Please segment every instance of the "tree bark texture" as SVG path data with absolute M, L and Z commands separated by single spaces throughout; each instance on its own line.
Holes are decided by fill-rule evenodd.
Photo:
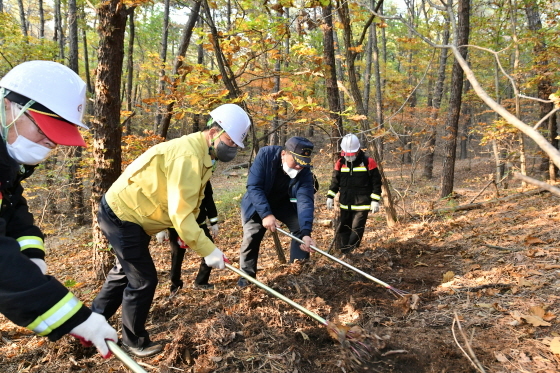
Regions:
M 180 83 L 182 76 L 181 69 L 183 65 L 183 61 L 189 46 L 194 27 L 196 26 L 199 17 L 202 0 L 197 0 L 194 4 L 188 21 L 185 25 L 174 63 L 172 74 L 174 80 L 171 90 L 175 90 L 177 85 Z M 160 127 L 160 136 L 166 139 L 175 102 L 172 100 L 167 106 L 165 110 L 165 114 L 162 119 Z
M 327 99 L 330 111 L 329 115 L 333 121 L 334 125 L 331 132 L 331 144 L 336 151 L 339 147 L 340 140 L 343 134 L 343 125 L 342 118 L 340 114 L 341 110 L 340 103 L 340 94 L 337 83 L 337 78 L 333 29 L 333 21 L 332 6 L 329 2 L 328 6 L 322 7 L 322 16 L 325 23 L 322 29 L 323 33 L 323 51 L 325 62 L 325 82 Z M 334 152 L 333 154 L 333 163 L 334 161 Z
M 122 130 L 120 120 L 120 86 L 124 55 L 124 38 L 126 22 L 128 15 L 127 9 L 121 0 L 110 0 L 102 3 L 97 7 L 99 40 L 98 55 L 98 65 L 96 71 L 96 75 L 93 124 L 94 141 L 93 145 L 94 167 L 94 181 L 92 187 L 92 209 L 95 217 L 100 199 L 121 173 L 121 148 Z M 96 273 L 96 279 L 103 280 L 106 274 L 112 265 L 112 259 L 107 250 L 109 246 L 99 227 L 96 219 L 94 219 L 93 228 L 93 249 L 94 269 Z
M 447 139 L 444 146 L 444 158 L 441 183 L 441 198 L 447 196 L 453 192 L 454 172 L 456 158 L 457 138 L 459 118 L 460 114 L 463 83 L 464 74 L 460 64 L 456 60 L 453 64 L 449 110 L 446 122 L 445 137 Z M 456 34 L 456 44 L 459 49 L 459 53 L 465 61 L 467 54 L 467 48 L 462 46 L 468 44 L 469 35 L 470 7 L 470 0 L 459 0 L 457 14 L 458 18 Z
M 431 121 L 431 128 L 428 135 L 426 146 L 427 150 L 425 156 L 422 178 L 429 180 L 433 179 L 433 167 L 437 133 L 437 121 L 443 95 L 443 87 L 446 75 L 446 67 L 448 56 L 448 50 L 443 47 L 440 51 L 438 70 L 436 83 L 434 87 L 432 105 L 433 111 L 430 117 Z M 442 36 L 442 45 L 448 45 L 450 36 L 449 24 L 449 20 L 446 16 L 446 20 Z

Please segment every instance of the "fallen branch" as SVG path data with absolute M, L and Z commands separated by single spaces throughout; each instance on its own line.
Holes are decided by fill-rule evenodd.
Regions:
M 486 373 L 482 365 L 474 353 L 466 335 L 465 334 L 462 329 L 459 318 L 456 312 L 454 312 L 454 318 L 452 326 L 452 332 L 455 342 L 459 348 L 471 363 L 476 370 L 482 373 Z M 457 325 L 460 333 L 463 338 L 466 347 L 469 353 L 466 352 L 458 341 L 455 332 L 455 325 Z
M 509 248 L 498 246 L 488 244 L 484 244 L 484 246 L 491 248 L 500 250 L 515 251 L 520 251 L 524 249 L 522 249 Z

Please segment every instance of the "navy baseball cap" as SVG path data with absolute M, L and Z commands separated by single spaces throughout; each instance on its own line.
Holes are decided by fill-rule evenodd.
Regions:
M 314 146 L 312 142 L 305 138 L 301 137 L 292 137 L 286 141 L 285 146 L 285 150 L 291 154 L 294 158 L 295 162 L 299 165 L 303 167 L 311 167 L 311 154 L 313 150 Z

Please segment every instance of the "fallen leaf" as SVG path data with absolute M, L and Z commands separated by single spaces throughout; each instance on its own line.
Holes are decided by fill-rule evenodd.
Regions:
M 537 316 L 527 315 L 523 315 L 525 316 L 522 316 L 526 321 L 534 326 L 551 326 L 551 324 L 545 321 L 541 318 Z
M 542 240 L 536 237 L 529 235 L 525 237 L 524 242 L 527 245 L 538 244 L 542 244 L 546 243 Z
M 560 355 L 560 337 L 557 337 L 553 338 L 550 344 L 550 348 L 553 353 L 559 355 Z
M 427 264 L 420 262 L 416 262 L 415 266 L 414 264 L 415 267 L 422 266 L 428 267 L 428 264 Z
M 503 353 L 499 352 L 494 352 L 496 358 L 498 362 L 505 363 L 509 361 L 505 355 Z
M 533 315 L 538 317 L 541 318 L 545 315 L 545 311 L 542 307 L 538 306 L 534 306 L 529 309 L 529 312 Z
M 442 283 L 445 283 L 451 281 L 454 277 L 455 275 L 453 271 L 447 271 L 443 276 Z

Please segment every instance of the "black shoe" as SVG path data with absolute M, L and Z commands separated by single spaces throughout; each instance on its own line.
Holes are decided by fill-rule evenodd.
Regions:
M 214 290 L 215 288 L 214 284 L 206 283 L 208 284 L 201 284 L 193 283 L 192 288 L 196 290 Z
M 249 281 L 244 278 L 240 278 L 238 281 L 237 286 L 241 288 L 243 288 L 249 285 L 250 283 Z
M 123 344 L 130 353 L 138 357 L 139 357 L 143 358 L 152 356 L 157 354 L 163 350 L 163 348 L 162 344 L 154 342 L 150 342 L 147 346 L 141 347 L 131 347 Z

